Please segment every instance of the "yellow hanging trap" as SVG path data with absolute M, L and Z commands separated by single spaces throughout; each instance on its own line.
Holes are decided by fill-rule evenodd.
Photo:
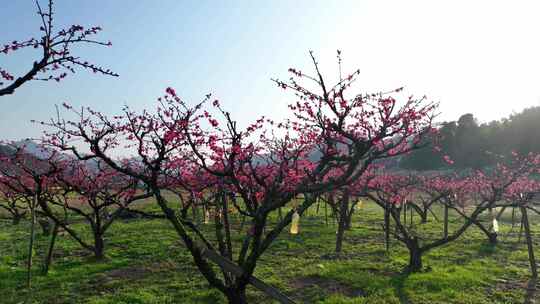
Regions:
M 500 232 L 499 231 L 499 227 L 498 222 L 496 218 L 493 218 L 492 224 L 493 228 L 493 231 L 496 233 Z
M 207 209 L 206 208 L 204 215 L 204 224 L 209 224 L 210 216 L 209 210 Z
M 290 230 L 290 234 L 298 234 L 299 232 L 299 223 L 300 217 L 296 209 L 292 216 L 291 226 Z

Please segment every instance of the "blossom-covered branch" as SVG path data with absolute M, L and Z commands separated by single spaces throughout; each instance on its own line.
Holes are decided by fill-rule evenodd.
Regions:
M 98 26 L 86 28 L 80 25 L 72 25 L 66 28 L 58 30 L 55 28 L 53 14 L 53 0 L 49 0 L 46 9 L 42 9 L 41 5 L 36 1 L 38 12 L 42 23 L 40 27 L 41 37 L 37 38 L 32 38 L 21 41 L 15 40 L 9 43 L 0 46 L 0 55 L 7 55 L 13 52 L 26 48 L 40 49 L 41 53 L 41 57 L 33 63 L 32 67 L 25 73 L 18 78 L 0 66 L 0 96 L 12 94 L 25 83 L 31 80 L 41 80 L 45 81 L 54 80 L 58 82 L 65 78 L 68 72 L 75 73 L 75 68 L 79 67 L 97 73 L 117 77 L 118 75 L 110 70 L 91 63 L 73 54 L 72 49 L 76 46 L 88 44 L 107 46 L 112 46 L 111 42 L 105 42 L 92 38 L 103 30 Z M 44 76 L 37 76 L 42 73 Z

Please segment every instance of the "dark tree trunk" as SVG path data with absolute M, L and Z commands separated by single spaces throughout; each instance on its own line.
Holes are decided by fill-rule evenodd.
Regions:
M 523 219 L 523 225 L 525 232 L 525 236 L 528 248 L 529 260 L 531 269 L 531 273 L 533 278 L 537 278 L 538 277 L 537 268 L 536 262 L 534 254 L 532 238 L 531 237 L 529 224 L 528 220 L 527 211 L 525 207 L 520 207 Z
M 498 235 L 497 232 L 491 231 L 487 228 L 477 219 L 476 220 L 475 218 L 474 223 L 486 236 L 490 245 L 496 245 L 498 240 L 497 239 Z
M 422 268 L 422 251 L 419 246 L 418 240 L 415 236 L 407 245 L 409 252 L 409 264 L 407 268 L 407 271 L 412 272 L 417 272 L 421 270 Z
M 246 298 L 245 287 L 246 286 L 239 288 L 232 288 L 227 290 L 226 292 L 226 296 L 229 304 L 246 304 L 248 303 Z
M 99 260 L 103 259 L 104 257 L 104 243 L 103 236 L 101 233 L 97 232 L 95 233 L 94 234 L 94 257 Z
M 93 225 L 94 243 L 94 257 L 98 260 L 100 260 L 104 258 L 104 242 L 103 237 L 104 233 L 102 223 L 102 219 L 100 216 L 101 213 L 99 209 L 95 209 L 94 212 L 94 221 Z
M 423 212 L 419 212 L 420 217 L 421 219 L 421 223 L 423 224 L 427 223 L 428 215 L 428 209 L 424 209 Z
M 334 195 L 335 194 L 331 193 L 329 194 L 328 195 L 328 203 L 331 207 L 331 212 L 332 222 L 334 226 L 335 224 L 336 215 L 335 208 L 335 202 Z
M 448 236 L 448 209 L 449 209 L 447 205 L 444 205 L 444 238 L 446 239 Z
M 488 240 L 490 245 L 496 245 L 498 241 L 497 236 L 498 238 L 498 234 L 495 232 L 489 232 L 488 235 Z
M 346 211 L 346 224 L 345 228 L 346 230 L 350 230 L 352 227 L 352 216 L 354 212 L 354 209 L 349 208 L 348 211 L 347 213 Z
M 239 228 L 240 233 L 242 231 L 243 231 L 244 226 L 246 221 L 246 215 L 242 214 L 241 221 Z
M 52 257 L 55 243 L 58 233 L 59 229 L 59 225 L 55 223 L 53 230 L 47 254 L 44 265 L 43 266 L 43 274 L 46 275 L 48 274 L 48 271 L 52 262 Z
M 182 223 L 173 210 L 167 204 L 167 202 L 161 193 L 156 181 L 154 181 L 149 185 L 153 193 L 157 203 L 167 218 L 173 226 L 177 234 L 182 240 L 184 244 L 191 253 L 192 256 L 197 267 L 201 273 L 207 280 L 210 285 L 220 290 L 221 292 L 226 293 L 225 287 L 221 280 L 216 275 L 214 271 L 203 256 L 201 251 L 194 241 L 186 231 Z M 244 302 L 236 302 L 240 304 Z
M 28 251 L 27 264 L 27 275 L 26 284 L 27 288 L 31 289 L 31 283 L 32 275 L 31 271 L 33 262 L 33 251 L 35 235 L 35 227 L 36 217 L 35 210 L 37 203 L 36 204 L 37 199 L 38 198 L 34 197 L 34 201 L 30 204 L 32 204 L 31 209 L 31 221 L 30 234 Z
M 521 238 L 523 233 L 524 219 L 524 215 L 523 213 L 521 219 L 520 224 L 520 228 L 518 238 L 518 242 L 521 242 Z
M 409 206 L 410 213 L 409 216 L 410 225 L 412 228 L 413 224 L 413 208 Z
M 340 220 L 336 237 L 336 240 L 335 253 L 340 255 L 342 248 L 343 237 L 345 229 L 344 225 Z
M 336 254 L 340 254 L 342 249 L 343 238 L 347 225 L 348 219 L 347 212 L 348 214 L 349 200 L 349 195 L 348 191 L 344 191 L 343 193 L 343 197 L 341 199 L 339 211 L 339 222 L 336 240 L 336 244 L 335 251 Z
M 194 202 L 191 206 L 192 216 L 193 223 L 194 222 L 198 224 L 200 223 L 199 220 L 197 212 L 197 208 L 196 207 Z
M 38 221 L 38 222 L 42 229 L 42 233 L 44 236 L 48 236 L 50 235 L 52 230 L 51 223 L 48 218 L 40 218 Z
M 403 213 L 403 222 L 402 222 L 405 226 L 407 223 L 407 203 L 406 203 L 402 206 L 401 210 Z
M 390 207 L 386 206 L 384 212 L 384 221 L 385 247 L 387 252 L 389 251 L 390 243 L 390 211 L 387 209 Z
M 23 216 L 19 215 L 14 215 L 12 219 L 12 225 L 14 225 L 14 226 L 19 224 Z
M 497 243 L 497 232 L 493 231 L 487 231 L 488 240 L 490 245 L 496 245 Z M 489 209 L 490 218 L 493 218 L 493 208 L 489 208 L 488 211 Z
M 328 212 L 327 207 L 328 205 L 325 201 L 324 205 L 325 219 L 325 225 L 328 226 Z

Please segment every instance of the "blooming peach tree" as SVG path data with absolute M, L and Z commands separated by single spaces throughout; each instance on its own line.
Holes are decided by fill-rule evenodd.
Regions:
M 152 194 L 138 189 L 138 180 L 120 173 L 104 164 L 73 160 L 64 163 L 62 171 L 55 175 L 56 184 L 61 190 L 48 200 L 40 205 L 45 215 L 52 219 L 58 226 L 62 228 L 85 249 L 93 253 L 96 259 L 104 259 L 105 249 L 104 237 L 113 222 L 135 202 L 152 196 Z M 67 216 L 71 214 L 81 217 L 88 224 L 93 236 L 93 240 L 89 242 L 85 240 L 77 230 L 71 228 L 72 220 Z
M 263 116 L 244 128 L 238 125 L 231 114 L 209 95 L 200 103 L 190 107 L 170 87 L 160 99 L 156 114 L 145 112 L 138 114 L 126 109 L 122 115 L 111 118 L 88 109 L 76 111 L 67 106 L 76 115 L 77 120 L 54 119 L 46 124 L 56 130 L 46 134 L 46 142 L 65 151 L 71 151 L 80 159 L 99 158 L 115 170 L 138 179 L 147 186 L 193 257 L 196 265 L 211 286 L 221 291 L 231 303 L 246 303 L 245 291 L 260 258 L 291 220 L 294 212 L 301 214 L 314 203 L 317 195 L 346 186 L 356 181 L 375 160 L 396 156 L 418 148 L 422 138 L 433 131 L 431 124 L 437 104 L 410 97 L 400 100 L 400 90 L 371 94 L 350 93 L 359 71 L 343 77 L 334 85 L 330 86 L 320 72 L 318 64 L 312 54 L 315 76 L 310 76 L 295 69 L 290 70 L 292 77 L 290 81 L 274 80 L 280 88 L 294 92 L 298 100 L 289 106 L 291 118 L 278 123 Z M 211 242 L 188 217 L 176 211 L 162 194 L 164 177 L 175 174 L 181 179 L 195 165 L 213 179 L 214 205 L 220 208 L 214 217 L 216 240 Z M 249 225 L 237 250 L 230 240 L 231 225 L 227 218 L 230 207 L 248 219 Z M 234 275 L 222 266 L 218 275 L 207 259 L 207 252 L 212 252 L 235 263 L 243 271 Z M 116 160 L 111 151 L 120 147 L 134 151 L 137 157 L 137 171 L 130 167 L 129 162 Z M 283 206 L 290 206 L 301 194 L 306 198 L 275 224 L 269 224 L 269 215 Z M 82 153 L 72 141 L 78 141 L 87 147 L 88 152 Z M 311 81 L 318 90 L 309 90 L 300 84 Z

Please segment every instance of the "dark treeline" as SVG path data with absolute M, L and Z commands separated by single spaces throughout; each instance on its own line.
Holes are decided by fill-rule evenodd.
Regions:
M 437 152 L 432 145 L 403 157 L 400 163 L 400 167 L 405 169 L 422 170 L 477 168 L 488 166 L 494 163 L 497 155 L 508 155 L 514 150 L 519 153 L 540 152 L 540 106 L 525 109 L 521 112 L 502 119 L 480 125 L 472 113 L 464 114 L 456 121 L 445 122 L 440 125 L 440 137 L 437 144 L 443 151 Z M 448 155 L 454 163 L 450 165 L 443 159 L 442 155 Z

